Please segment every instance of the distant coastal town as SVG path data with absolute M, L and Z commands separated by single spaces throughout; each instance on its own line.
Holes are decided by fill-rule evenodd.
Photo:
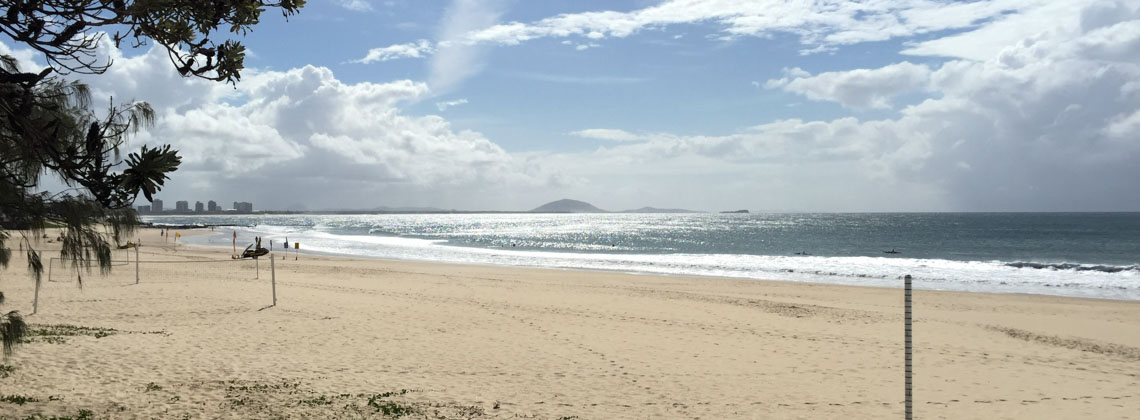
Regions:
M 140 205 L 135 208 L 140 215 L 183 214 L 248 214 L 253 213 L 253 204 L 249 202 L 233 202 L 232 208 L 226 209 L 222 209 L 215 201 L 211 200 L 204 204 L 200 201 L 195 202 L 193 209 L 190 208 L 188 201 L 176 201 L 174 209 L 165 209 L 163 200 L 159 199 L 154 199 L 150 205 Z

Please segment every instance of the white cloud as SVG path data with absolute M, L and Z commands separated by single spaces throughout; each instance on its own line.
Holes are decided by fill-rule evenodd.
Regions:
M 20 49 L 14 50 L 3 43 L 0 43 L 0 55 L 5 55 L 13 57 L 16 61 L 16 65 L 20 70 L 29 72 L 41 70 L 44 66 L 39 63 L 40 59 L 40 55 L 33 50 L 29 49 Z
M 585 129 L 583 130 L 575 131 L 568 134 L 574 135 L 579 137 L 615 141 L 635 141 L 643 139 L 645 137 L 619 129 Z
M 812 100 L 829 101 L 837 102 L 848 108 L 864 109 L 869 108 L 886 109 L 891 107 L 890 99 L 896 96 L 926 89 L 932 71 L 926 66 L 903 62 L 874 69 L 862 69 L 834 72 L 826 72 L 813 76 L 799 68 L 785 69 L 785 77 L 766 81 L 765 87 L 772 89 L 778 89 L 803 95 Z
M 253 200 L 261 208 L 278 208 L 300 202 L 311 208 L 364 207 L 382 205 L 449 205 L 495 206 L 494 197 L 504 191 L 541 190 L 575 182 L 573 178 L 552 171 L 528 155 L 511 155 L 479 133 L 454 129 L 443 117 L 407 115 L 402 104 L 425 98 L 431 92 L 426 83 L 403 80 L 384 83 L 343 83 L 324 67 L 308 66 L 282 71 L 246 70 L 236 90 L 228 85 L 178 76 L 162 48 L 155 48 L 134 57 L 126 57 L 109 44 L 101 51 L 116 61 L 106 74 L 83 76 L 92 89 L 97 109 L 113 95 L 117 104 L 133 98 L 149 101 L 159 115 L 155 127 L 130 140 L 123 152 L 135 151 L 141 144 L 171 144 L 183 156 L 183 163 L 160 196 L 169 199 Z
M 827 121 L 782 120 L 721 136 L 646 135 L 633 142 L 552 159 L 561 171 L 607 185 L 613 196 L 657 197 L 663 201 L 680 190 L 692 202 L 725 202 L 725 197 L 760 197 L 756 208 L 801 210 L 1134 210 L 1140 207 L 1133 179 L 1140 179 L 1140 141 L 1140 63 L 1135 60 L 1140 42 L 1140 17 L 1134 17 L 1131 6 L 1108 13 L 1098 13 L 1101 3 L 1076 11 L 1083 24 L 1073 31 L 1064 30 L 1064 21 L 1036 22 L 1034 35 L 993 49 L 990 57 L 968 57 L 932 68 L 908 63 L 814 75 L 793 67 L 771 85 L 816 99 L 836 101 L 850 107 L 881 107 L 897 94 L 926 89 L 932 98 L 900 110 L 899 117 L 877 120 L 843 118 Z M 667 183 L 668 190 L 652 186 Z
M 438 102 L 437 101 L 436 106 L 439 111 L 445 111 L 450 108 L 466 104 L 469 102 L 466 98 L 462 98 L 457 100 Z
M 843 45 L 885 40 L 952 29 L 971 28 L 988 19 L 995 19 L 1012 12 L 1027 11 L 1040 15 L 1059 10 L 1045 1 L 985 0 L 966 4 L 946 3 L 923 0 L 902 0 L 867 2 L 790 2 L 779 0 L 669 0 L 654 6 L 627 12 L 602 11 L 562 14 L 527 23 L 515 22 L 476 25 L 474 19 L 464 33 L 455 33 L 446 38 L 448 43 L 472 46 L 483 44 L 513 45 L 539 38 L 562 38 L 574 36 L 594 40 L 628 37 L 643 30 L 666 27 L 672 25 L 712 22 L 722 27 L 720 38 L 727 39 L 745 36 L 769 36 L 775 33 L 786 33 L 798 36 L 805 52 L 827 51 Z
M 297 159 L 303 156 L 308 147 L 285 138 L 276 128 L 264 121 L 248 118 L 245 107 L 234 107 L 223 104 L 213 104 L 202 109 L 194 109 L 184 113 L 174 112 L 168 109 L 161 117 L 162 124 L 143 136 L 144 140 L 158 140 L 169 134 L 177 134 L 178 138 L 176 144 L 184 158 L 183 170 L 196 171 L 217 171 L 233 178 L 260 170 L 266 166 L 278 162 Z
M 958 8 L 976 9 L 980 8 L 1014 10 L 1017 13 L 993 14 L 989 17 L 993 20 L 968 31 L 917 43 L 902 51 L 903 54 L 963 58 L 978 61 L 984 61 L 997 55 L 1002 49 L 1015 44 L 1024 39 L 1031 38 L 1045 30 L 1056 31 L 1071 35 L 1078 31 L 1081 10 L 1091 2 L 1087 0 L 1006 0 L 1000 1 L 979 2 L 960 5 Z M 975 14 L 971 11 L 964 12 L 967 18 L 956 14 L 942 15 L 948 10 L 932 9 L 925 13 L 923 19 L 942 20 L 949 18 L 964 21 Z
M 1109 125 L 1105 127 L 1104 134 L 1112 138 L 1132 141 L 1136 141 L 1135 135 L 1140 134 L 1140 109 L 1130 115 L 1121 115 L 1114 118 Z
M 365 11 L 369 11 L 373 10 L 372 6 L 369 0 L 337 0 L 337 3 L 346 8 L 350 10 L 361 12 Z
M 435 49 L 431 42 L 422 39 L 417 42 L 393 45 L 381 48 L 374 48 L 368 51 L 365 57 L 353 61 L 359 63 L 369 63 L 379 61 L 385 61 L 403 58 L 418 58 L 425 57 L 433 53 Z
M 428 83 L 434 91 L 440 94 L 448 92 L 462 81 L 481 71 L 485 65 L 484 58 L 484 47 L 459 41 L 468 32 L 492 25 L 500 19 L 501 0 L 453 0 L 442 21 L 438 36 L 438 48 L 430 64 Z

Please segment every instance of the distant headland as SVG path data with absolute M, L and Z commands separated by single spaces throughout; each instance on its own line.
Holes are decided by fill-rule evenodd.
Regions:
M 568 199 L 562 199 L 544 204 L 530 211 L 536 213 L 702 213 L 697 211 L 682 209 L 670 209 L 650 207 L 643 207 L 636 209 L 620 211 L 615 212 L 601 209 L 589 203 L 583 201 Z
M 532 212 L 553 213 L 606 213 L 607 211 L 600 209 L 589 203 L 582 201 L 567 199 L 556 200 L 542 205 L 530 211 Z

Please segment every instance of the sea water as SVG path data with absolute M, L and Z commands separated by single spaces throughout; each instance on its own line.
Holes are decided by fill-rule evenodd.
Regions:
M 227 234 L 182 239 L 202 244 L 231 245 L 231 231 L 237 232 L 239 251 L 259 235 L 266 247 L 272 239 L 279 253 L 285 239 L 301 243 L 302 251 L 377 258 L 537 267 L 606 270 L 641 273 L 730 277 L 876 286 L 900 287 L 902 275 L 913 275 L 915 288 L 964 291 L 1025 293 L 1140 300 L 1140 213 L 1016 213 L 826 214 L 452 214 L 148 216 L 143 220 L 159 224 L 237 225 L 215 228 Z

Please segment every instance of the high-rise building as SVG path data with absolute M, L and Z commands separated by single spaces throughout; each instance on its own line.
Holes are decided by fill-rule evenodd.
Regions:
M 178 212 L 189 212 L 189 205 L 188 201 L 182 200 L 180 201 L 176 201 L 176 209 L 174 209 Z
M 163 205 L 163 201 L 160 199 L 155 199 L 153 200 L 152 201 L 152 211 L 155 213 L 162 213 L 164 210 Z
M 239 213 L 253 213 L 253 207 L 252 203 L 248 202 L 234 202 L 234 209 Z
M 220 211 L 216 202 L 212 200 L 209 200 L 207 204 L 207 208 L 210 213 L 214 213 Z
M 195 206 L 195 210 L 193 210 L 197 213 L 203 213 L 204 209 L 204 206 L 202 202 L 198 201 L 196 201 Z
M 137 212 L 140 214 L 147 214 L 151 213 L 151 208 L 153 208 L 149 205 L 139 205 L 137 208 Z

